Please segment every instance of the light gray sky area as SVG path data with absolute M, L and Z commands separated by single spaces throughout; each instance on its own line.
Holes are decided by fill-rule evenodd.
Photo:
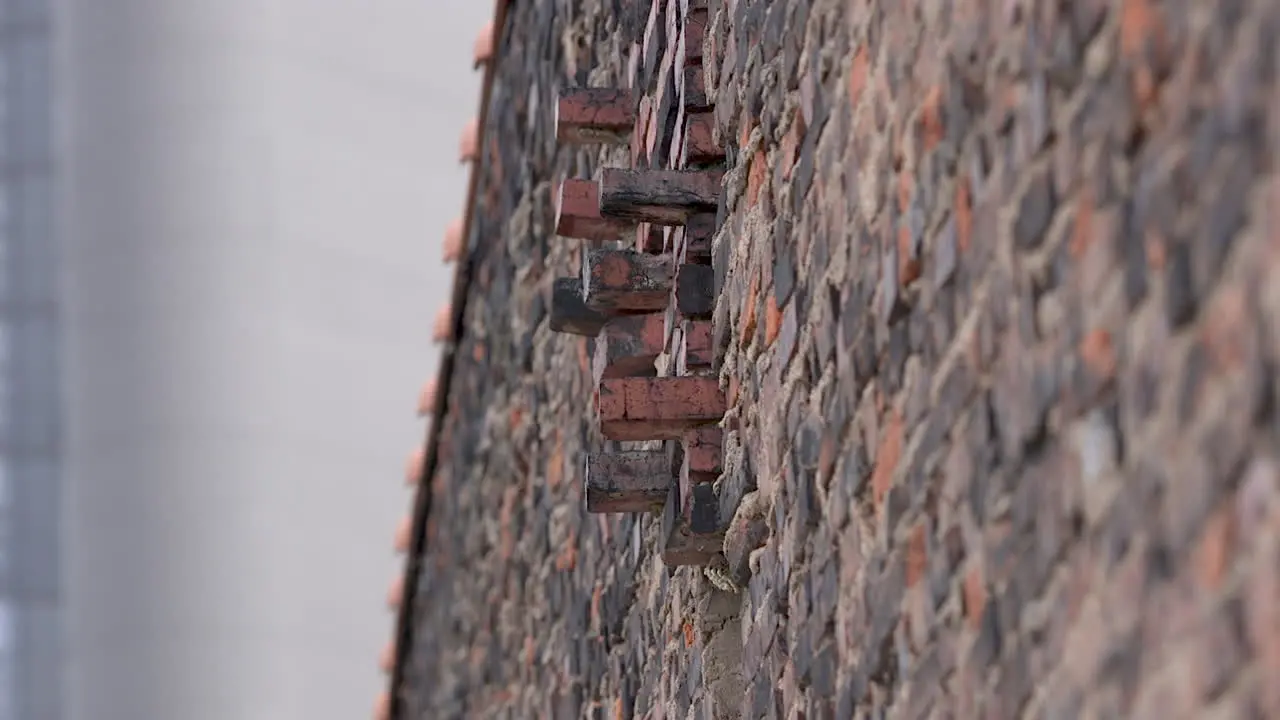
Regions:
M 471 68 L 472 43 L 493 10 L 488 0 L 61 0 L 58 14 L 64 312 L 68 489 L 64 540 L 67 592 L 67 696 L 74 720 L 264 720 L 365 717 L 384 681 L 377 669 L 378 652 L 393 628 L 383 597 L 401 562 L 392 552 L 392 532 L 412 499 L 402 480 L 404 458 L 425 432 L 413 415 L 418 388 L 435 370 L 437 350 L 429 344 L 431 321 L 453 278 L 440 259 L 444 228 L 462 210 L 467 173 L 457 162 L 457 138 L 478 107 L 480 74 Z

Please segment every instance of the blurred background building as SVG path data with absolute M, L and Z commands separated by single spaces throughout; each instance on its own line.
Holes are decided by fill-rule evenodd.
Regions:
M 456 162 L 455 139 L 477 107 L 478 78 L 470 72 L 471 41 L 493 8 L 473 0 L 307 0 L 4 0 L 0 13 L 0 442 L 0 720 L 361 717 L 380 683 L 375 659 L 393 624 L 381 605 L 387 581 L 399 567 L 390 550 L 392 527 L 409 500 L 398 481 L 404 449 L 421 439 L 422 428 L 410 421 L 417 388 L 434 371 L 427 327 L 448 286 L 438 245 L 448 221 L 462 209 L 465 175 Z M 438 266 L 440 282 L 422 282 Z
M 41 0 L 0 3 L 0 720 L 63 717 L 62 631 L 66 597 L 58 539 L 62 520 L 60 508 L 64 487 L 60 389 L 60 302 L 55 244 L 55 149 L 51 125 L 54 103 L 51 67 L 52 37 L 48 2 Z

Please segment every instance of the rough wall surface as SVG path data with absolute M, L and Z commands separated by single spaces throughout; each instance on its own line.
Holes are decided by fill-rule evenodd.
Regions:
M 588 516 L 581 509 L 583 451 L 600 443 L 590 425 L 589 341 L 550 332 L 545 318 L 551 280 L 578 271 L 579 245 L 553 236 L 553 184 L 627 161 L 623 154 L 556 149 L 552 115 L 559 86 L 626 86 L 628 53 L 650 3 L 515 1 L 499 46 L 491 125 L 484 131 L 482 198 L 466 253 L 477 269 L 460 344 L 467 358 L 454 377 L 423 572 L 404 688 L 404 717 L 1280 717 L 1280 463 L 1275 376 L 1280 346 L 1280 258 L 1274 154 L 1280 140 L 1280 98 L 1275 87 L 1280 7 L 1271 2 L 937 0 L 918 3 L 818 0 L 710 1 L 704 65 L 727 165 L 714 256 L 720 287 L 715 318 L 729 403 L 721 493 L 764 519 L 769 539 L 750 556 L 751 579 L 740 589 L 697 567 L 668 571 L 655 553 L 652 517 Z

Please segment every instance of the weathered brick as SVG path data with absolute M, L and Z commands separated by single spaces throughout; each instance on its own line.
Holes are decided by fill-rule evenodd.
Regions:
M 556 234 L 563 237 L 595 241 L 615 241 L 633 228 L 629 224 L 602 217 L 599 210 L 598 183 L 589 180 L 567 178 L 561 182 L 558 196 L 555 230 Z
M 553 285 L 549 318 L 549 327 L 556 332 L 587 336 L 597 336 L 611 317 L 608 315 L 591 308 L 586 304 L 583 291 L 583 282 L 580 276 L 556 279 Z
M 605 325 L 595 344 L 593 375 L 597 383 L 602 378 L 609 378 L 654 375 L 656 371 L 654 363 L 666 346 L 667 338 L 663 314 L 647 314 L 614 318 Z
M 603 379 L 599 388 L 598 410 L 601 432 L 608 438 L 616 440 L 650 440 L 679 438 L 687 431 L 718 422 L 725 412 L 724 396 L 715 378 L 692 376 L 684 377 Z
M 693 213 L 714 211 L 720 190 L 720 173 L 715 171 L 644 170 L 640 171 L 607 168 L 602 170 L 599 179 L 600 212 L 606 217 L 663 225 L 683 225 Z
M 655 312 L 663 310 L 667 306 L 672 290 L 674 269 L 669 255 L 658 256 L 626 250 L 590 250 L 585 256 L 582 269 L 584 301 L 588 307 L 597 311 L 612 314 L 622 312 Z
M 555 119 L 556 137 L 562 144 L 627 144 L 636 122 L 636 101 L 632 90 L 611 88 L 566 88 L 561 91 L 556 106 Z
M 665 502 L 674 480 L 670 460 L 663 451 L 630 451 L 628 452 L 594 453 L 587 455 L 584 494 L 586 511 L 593 513 L 627 513 L 648 512 L 660 509 Z

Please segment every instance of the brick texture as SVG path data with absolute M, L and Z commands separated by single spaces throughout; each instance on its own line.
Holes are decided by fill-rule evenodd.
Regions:
M 892 2 L 888 0 L 535 0 L 511 4 L 495 48 L 492 110 L 481 134 L 473 266 L 447 415 L 437 430 L 443 458 L 428 486 L 435 495 L 399 696 L 401 717 L 773 718 L 1280 717 L 1280 454 L 1276 373 L 1280 355 L 1280 191 L 1273 160 L 1280 142 L 1280 6 L 1260 0 L 1215 4 L 1138 0 Z M 688 441 L 679 467 L 714 486 L 725 556 L 707 567 L 664 566 L 661 514 L 587 514 L 582 480 L 588 452 L 658 450 L 661 443 L 609 443 L 599 433 L 593 339 L 551 332 L 547 314 L 554 279 L 580 273 L 584 244 L 555 238 L 557 182 L 611 168 L 669 170 L 683 152 L 685 163 L 715 162 L 720 191 L 707 247 L 713 308 L 698 330 L 711 383 L 724 420 Z M 642 95 L 630 145 L 566 146 L 557 142 L 554 114 L 560 87 L 636 88 Z M 675 94 L 700 114 L 686 124 L 654 122 Z M 670 247 L 689 227 L 657 232 Z M 668 378 L 610 379 L 629 388 Z M 668 309 L 669 327 L 690 322 Z

